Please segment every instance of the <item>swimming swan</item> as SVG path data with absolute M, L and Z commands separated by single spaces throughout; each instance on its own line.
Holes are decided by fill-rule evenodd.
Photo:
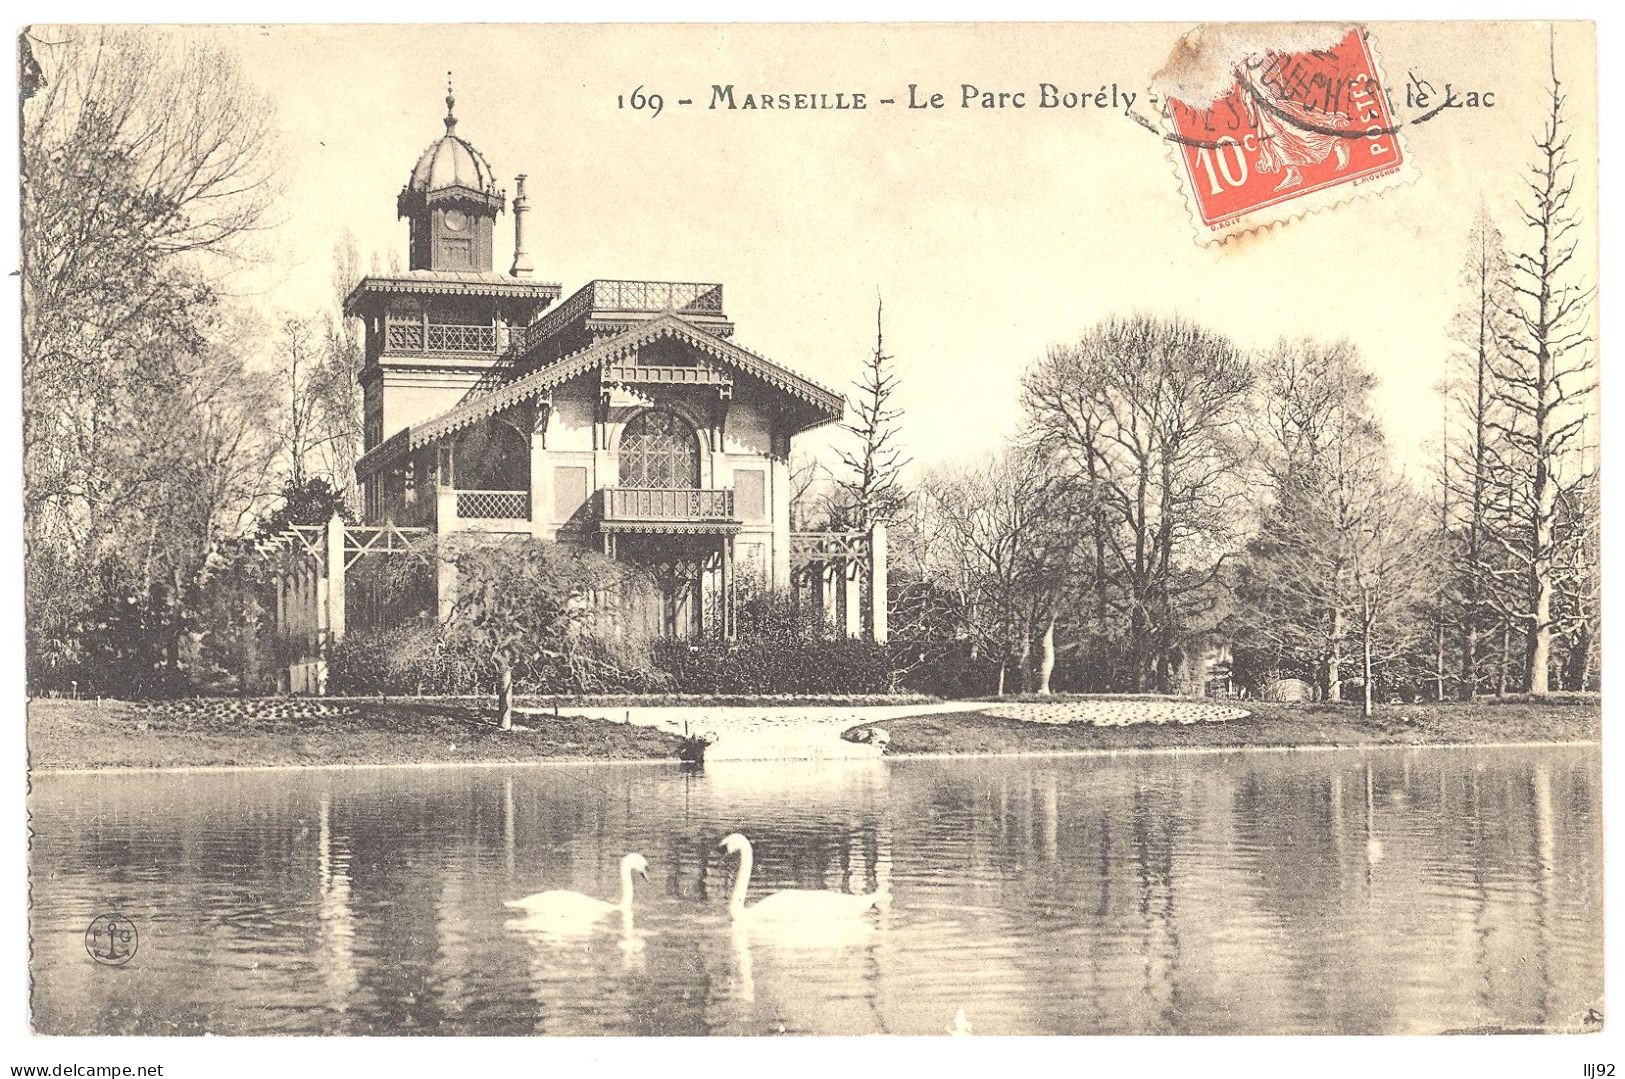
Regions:
M 738 832 L 727 836 L 719 846 L 729 854 L 738 854 L 740 862 L 730 899 L 730 915 L 735 919 L 748 919 L 754 922 L 826 922 L 858 916 L 888 900 L 889 893 L 884 886 L 874 892 L 862 895 L 810 890 L 787 890 L 768 895 L 749 907 L 745 903 L 753 862 L 753 850 L 747 838 Z
M 647 881 L 648 863 L 643 854 L 629 853 L 620 862 L 620 873 L 622 885 L 619 903 L 612 903 L 569 890 L 552 890 L 536 893 L 519 899 L 503 901 L 505 906 L 522 912 L 531 920 L 564 922 L 581 924 L 593 922 L 615 911 L 630 914 L 633 895 L 632 877 L 634 873 Z

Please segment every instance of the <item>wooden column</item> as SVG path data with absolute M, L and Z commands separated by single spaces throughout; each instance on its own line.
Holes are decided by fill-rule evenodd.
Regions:
M 850 638 L 862 637 L 863 629 L 861 590 L 861 565 L 856 559 L 845 562 L 841 567 L 843 586 L 842 606 L 844 617 L 844 631 L 846 636 Z
M 342 640 L 346 631 L 347 614 L 346 603 L 345 527 L 341 518 L 335 513 L 327 523 L 325 537 L 325 554 L 327 585 L 327 617 L 328 641 L 335 642 Z
M 284 661 L 278 667 L 278 693 L 291 694 L 292 681 L 287 656 L 289 635 L 288 612 L 288 584 L 286 571 L 278 573 L 275 586 L 275 623 L 278 642 Z
M 879 643 L 886 643 L 888 636 L 887 602 L 888 598 L 888 544 L 885 524 L 877 522 L 871 528 L 869 550 L 869 569 L 872 639 Z
M 839 606 L 840 606 L 839 583 L 843 565 L 840 560 L 823 563 L 820 569 L 820 596 L 822 619 L 833 630 L 839 630 L 841 626 Z
M 720 541 L 719 593 L 719 625 L 723 639 L 732 640 L 735 634 L 732 590 L 734 586 L 733 555 L 733 537 L 724 535 Z

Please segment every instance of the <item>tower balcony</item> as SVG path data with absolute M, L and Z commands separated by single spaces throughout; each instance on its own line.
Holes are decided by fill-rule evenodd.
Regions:
M 405 319 L 390 317 L 386 326 L 385 349 L 390 354 L 422 355 L 439 354 L 496 356 L 500 337 L 494 324 L 464 324 L 427 322 L 420 319 Z

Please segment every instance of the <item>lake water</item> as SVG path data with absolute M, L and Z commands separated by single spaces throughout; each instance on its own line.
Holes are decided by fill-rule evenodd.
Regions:
M 1413 1032 L 1476 1029 L 1578 1029 L 1603 999 L 1599 751 L 1583 748 L 1389 750 L 1094 758 L 715 765 L 696 776 L 666 765 L 36 776 L 32 800 L 34 1026 L 47 1033 L 509 1033 L 586 1034 L 943 1033 L 962 1008 L 974 1033 Z M 757 848 L 752 898 L 779 888 L 892 889 L 892 905 L 856 930 L 822 942 L 732 931 L 725 904 L 732 866 L 716 846 L 729 831 L 745 831 Z M 652 862 L 629 935 L 616 917 L 587 939 L 554 939 L 511 919 L 501 900 L 556 886 L 614 898 L 619 857 L 635 849 Z M 86 926 L 113 911 L 136 923 L 140 948 L 124 966 L 98 965 L 85 950 Z

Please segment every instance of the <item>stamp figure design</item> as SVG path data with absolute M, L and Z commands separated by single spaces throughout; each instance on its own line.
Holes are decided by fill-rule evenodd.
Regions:
M 1332 205 L 1351 195 L 1355 186 L 1390 177 L 1399 183 L 1408 177 L 1409 160 L 1392 114 L 1369 37 L 1362 27 L 1353 27 L 1327 49 L 1266 49 L 1226 58 L 1235 77 L 1228 89 L 1209 100 L 1169 90 L 1166 117 L 1188 203 L 1208 241 Z

